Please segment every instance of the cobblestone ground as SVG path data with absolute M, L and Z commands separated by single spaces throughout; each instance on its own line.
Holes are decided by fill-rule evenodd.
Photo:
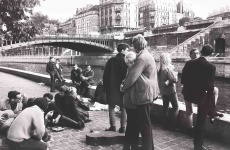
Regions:
M 77 130 L 68 128 L 61 132 L 54 132 L 50 130 L 49 131 L 52 137 L 51 141 L 48 142 L 49 148 L 51 150 L 121 150 L 123 146 L 119 144 L 107 146 L 91 146 L 86 144 L 86 134 L 92 130 L 97 131 L 103 130 L 109 127 L 108 115 L 108 111 L 90 111 L 90 119 L 92 119 L 92 122 L 87 123 L 85 128 L 81 130 Z M 172 132 L 167 130 L 163 130 L 161 126 L 153 124 L 153 134 L 154 138 L 155 150 L 193 150 L 192 138 L 180 132 Z M 49 87 L 38 85 L 40 84 L 22 78 L 0 72 L 0 94 L 1 98 L 6 98 L 7 94 L 9 90 L 18 90 L 25 93 L 30 97 L 42 96 L 45 93 L 49 91 Z M 213 150 L 230 150 L 230 145 L 225 145 L 212 140 L 206 140 L 206 144 Z M 0 150 L 8 150 L 5 141 L 6 136 L 0 134 Z M 119 127 L 119 122 L 117 118 L 117 127 Z

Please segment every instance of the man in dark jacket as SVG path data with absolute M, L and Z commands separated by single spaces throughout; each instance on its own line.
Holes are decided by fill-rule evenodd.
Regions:
M 56 77 L 60 82 L 65 82 L 65 81 L 63 78 L 62 80 L 57 70 L 55 61 L 54 57 L 51 56 L 49 59 L 49 61 L 46 66 L 46 72 L 50 74 L 51 84 L 50 88 L 51 86 L 50 92 L 55 92 L 55 81 Z
M 81 92 L 79 91 L 80 89 L 80 85 L 82 81 L 82 69 L 77 66 L 79 65 L 75 64 L 73 70 L 71 72 L 71 79 L 73 84 L 76 88 L 77 89 L 77 93 Z
M 204 150 L 208 149 L 204 146 L 204 136 L 205 124 L 206 118 L 212 106 L 214 99 L 214 93 L 213 95 L 214 87 L 215 75 L 216 67 L 210 63 L 207 60 L 209 56 L 213 53 L 213 49 L 211 45 L 206 45 L 202 48 L 201 53 L 201 57 L 197 59 L 190 61 L 187 62 L 183 69 L 181 80 L 181 83 L 184 84 L 183 89 L 183 93 L 184 97 L 187 101 L 192 102 L 198 104 L 198 106 L 197 121 L 195 126 L 194 141 L 194 149 L 197 150 Z
M 93 85 L 94 83 L 93 79 L 94 75 L 94 71 L 92 70 L 90 65 L 87 65 L 86 70 L 83 71 L 82 76 L 81 88 L 82 96 L 86 97 L 88 92 L 88 87 L 89 85 Z
M 109 105 L 109 110 L 110 128 L 105 130 L 107 131 L 116 131 L 115 120 L 115 110 L 114 112 L 115 105 L 119 105 L 120 106 L 121 114 L 122 114 L 121 119 L 121 126 L 119 130 L 120 133 L 124 133 L 125 131 L 126 117 L 126 113 L 123 104 L 123 94 L 120 90 L 120 86 L 122 82 L 125 78 L 127 70 L 127 66 L 124 60 L 124 57 L 127 52 L 129 48 L 128 44 L 122 43 L 117 46 L 117 50 L 119 53 L 114 57 L 110 58 L 106 64 L 103 76 L 103 84 L 106 91 L 106 98 Z

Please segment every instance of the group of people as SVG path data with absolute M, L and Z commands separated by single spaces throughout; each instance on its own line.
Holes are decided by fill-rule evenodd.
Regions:
M 76 129 L 80 129 L 84 127 L 85 123 L 90 122 L 88 111 L 89 110 L 88 106 L 83 103 L 80 96 L 76 92 L 76 88 L 64 85 L 60 87 L 59 92 L 54 96 L 50 93 L 45 93 L 42 97 L 34 98 L 27 98 L 25 94 L 21 94 L 20 92 L 16 91 L 10 91 L 8 94 L 8 99 L 0 100 L 0 131 L 7 134 L 7 142 L 10 150 L 47 150 L 47 145 L 45 142 L 49 141 L 51 137 L 48 133 L 46 129 L 47 126 L 63 126 L 72 128 Z
M 77 90 L 77 92 L 83 96 L 87 96 L 88 88 L 89 86 L 94 84 L 94 80 L 93 79 L 94 75 L 94 71 L 92 70 L 90 65 L 87 65 L 85 70 L 84 71 L 80 68 L 79 68 L 77 64 L 75 64 L 72 69 L 70 78 L 71 78 L 73 85 Z M 51 83 L 50 88 L 50 92 L 55 92 L 55 81 L 57 80 L 63 83 L 65 82 L 65 80 L 62 74 L 63 68 L 64 67 L 60 64 L 60 60 L 58 59 L 55 60 L 55 59 L 52 55 L 49 59 L 49 61 L 46 66 L 46 72 L 50 74 Z M 61 84 L 63 85 L 65 84 Z
M 153 101 L 157 99 L 159 92 L 162 97 L 163 103 L 163 125 L 164 129 L 177 130 L 177 118 L 179 111 L 178 96 L 177 98 L 176 84 L 178 81 L 178 74 L 174 69 L 169 53 L 161 53 L 159 61 L 159 67 L 156 66 L 154 59 L 147 49 L 147 42 L 142 35 L 138 35 L 133 38 L 132 42 L 135 52 L 129 50 L 129 45 L 121 42 L 117 47 L 118 54 L 114 57 L 110 58 L 106 64 L 103 76 L 103 83 L 106 93 L 106 97 L 109 107 L 109 113 L 110 127 L 105 131 L 112 131 L 116 132 L 115 112 L 114 111 L 115 105 L 120 105 L 121 115 L 120 127 L 118 132 L 125 133 L 125 142 L 123 150 L 134 150 L 138 149 L 138 145 L 139 133 L 141 133 L 143 150 L 153 150 L 154 148 L 153 138 L 151 125 L 150 112 Z M 201 51 L 195 49 L 191 50 L 190 54 L 191 60 L 186 63 L 182 71 L 181 83 L 183 84 L 183 88 L 182 93 L 186 102 L 186 118 L 189 129 L 194 131 L 194 150 L 206 150 L 204 143 L 204 133 L 206 117 L 209 116 L 212 123 L 214 116 L 222 116 L 222 114 L 218 114 L 215 109 L 218 96 L 218 88 L 214 87 L 215 75 L 215 66 L 208 62 L 209 56 L 213 53 L 213 49 L 211 45 L 204 45 Z M 198 108 L 196 124 L 193 130 L 193 118 L 192 103 L 197 104 Z M 172 112 L 169 117 L 169 102 L 172 106 Z

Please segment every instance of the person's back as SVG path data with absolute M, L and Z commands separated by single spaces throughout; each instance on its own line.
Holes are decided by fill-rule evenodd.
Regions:
M 41 139 L 45 132 L 44 118 L 43 113 L 37 105 L 27 108 L 20 113 L 15 119 L 11 125 L 8 131 L 7 138 L 11 140 L 16 142 L 20 142 L 24 140 L 24 139 L 28 139 L 31 138 L 33 132 L 31 131 L 35 130 L 37 134 L 40 134 L 41 136 L 40 135 Z
M 181 82 L 184 84 L 184 88 L 187 88 L 188 85 L 190 89 L 195 91 L 199 93 L 203 93 L 205 91 L 209 91 L 213 92 L 213 85 L 209 85 L 209 79 L 214 80 L 213 72 L 215 72 L 215 66 L 208 62 L 204 57 L 200 57 L 200 58 L 187 62 L 187 66 L 189 66 L 189 69 L 186 70 L 184 76 L 185 76 L 183 81 Z

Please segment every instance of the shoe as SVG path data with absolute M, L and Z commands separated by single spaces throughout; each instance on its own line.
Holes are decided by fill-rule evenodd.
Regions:
M 217 112 L 215 115 L 217 117 L 223 117 L 224 115 L 220 113 Z
M 111 127 L 105 130 L 106 131 L 112 131 L 116 132 L 116 127 L 115 126 L 111 126 Z
M 46 137 L 42 139 L 44 142 L 48 142 L 51 138 L 50 134 L 49 136 L 48 134 Z
M 79 127 L 81 129 L 85 127 L 85 125 L 83 121 L 78 121 Z
M 62 83 L 65 83 L 66 81 L 67 80 L 62 80 Z
M 86 123 L 93 121 L 90 119 L 87 119 L 83 122 Z
M 212 150 L 207 148 L 203 145 L 199 146 L 197 146 L 195 145 L 194 148 L 194 150 Z
M 120 127 L 118 131 L 120 133 L 125 133 L 125 127 Z

